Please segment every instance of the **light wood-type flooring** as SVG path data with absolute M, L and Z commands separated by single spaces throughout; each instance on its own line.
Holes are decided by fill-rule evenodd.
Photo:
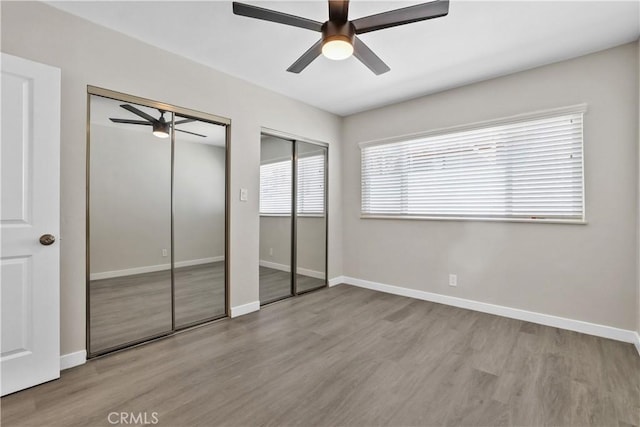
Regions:
M 640 424 L 640 359 L 633 345 L 506 318 L 342 285 L 264 306 L 260 311 L 234 319 L 225 319 L 149 344 L 90 361 L 85 365 L 62 372 L 61 379 L 2 398 L 2 426 L 108 426 L 109 412 L 146 413 L 149 420 L 156 411 L 160 426 L 425 426 L 429 425 L 626 426 Z

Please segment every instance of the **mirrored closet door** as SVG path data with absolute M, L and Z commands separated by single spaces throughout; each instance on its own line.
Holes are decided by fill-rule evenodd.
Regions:
M 89 96 L 87 250 L 87 344 L 90 357 L 102 354 L 170 334 L 179 329 L 225 316 L 227 311 L 226 282 L 226 193 L 227 123 L 207 120 L 208 115 L 196 112 L 192 115 L 173 111 L 171 106 L 94 88 L 98 93 Z
M 260 303 L 265 304 L 326 286 L 327 226 L 326 205 L 327 185 L 327 148 L 325 144 L 307 142 L 269 134 L 263 134 L 261 140 L 260 197 Z

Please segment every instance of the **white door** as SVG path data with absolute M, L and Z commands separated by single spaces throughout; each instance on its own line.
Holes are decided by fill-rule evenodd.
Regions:
M 0 291 L 1 321 L 0 372 L 1 394 L 5 395 L 59 377 L 60 367 L 59 328 L 59 178 L 60 112 L 60 70 L 55 68 L 2 53 L 1 57 L 0 186 L 0 236 L 1 240 Z

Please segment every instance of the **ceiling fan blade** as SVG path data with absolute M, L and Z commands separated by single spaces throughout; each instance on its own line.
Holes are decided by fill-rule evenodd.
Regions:
M 189 134 L 201 137 L 206 137 L 206 135 L 204 135 L 188 131 L 178 129 L 174 129 L 178 132 L 186 133 Z
M 329 0 L 329 21 L 343 23 L 348 21 L 349 0 Z
M 310 48 L 296 61 L 287 69 L 288 72 L 299 73 L 303 70 L 314 60 L 321 54 L 322 50 L 322 40 L 319 40 Z
M 357 19 L 352 21 L 356 34 L 360 34 L 401 25 L 444 16 L 448 15 L 449 4 L 449 0 L 438 0 L 427 3 L 425 3 L 385 12 Z
M 197 120 L 195 119 L 185 119 L 176 121 L 175 122 L 176 125 L 181 124 L 194 122 Z
M 150 115 L 128 104 L 122 104 L 121 107 L 147 120 L 152 123 L 154 123 L 158 121 L 157 119 Z
M 319 32 L 321 31 L 322 23 L 305 18 L 255 6 L 237 2 L 233 2 L 233 13 L 237 15 L 249 17 L 283 24 L 311 30 Z
M 135 120 L 122 119 L 110 118 L 111 121 L 115 123 L 135 124 L 138 125 L 151 125 L 153 124 L 147 121 Z
M 390 69 L 368 46 L 357 37 L 354 37 L 354 56 L 359 60 L 373 72 L 378 75 L 388 72 Z

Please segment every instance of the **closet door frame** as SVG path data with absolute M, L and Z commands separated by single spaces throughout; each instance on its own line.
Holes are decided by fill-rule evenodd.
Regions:
M 177 332 L 229 317 L 230 310 L 229 281 L 229 252 L 230 220 L 229 216 L 230 204 L 230 155 L 231 133 L 231 120 L 227 118 L 127 94 L 94 86 L 87 85 L 86 145 L 86 233 L 85 240 L 86 248 L 85 271 L 86 275 L 85 294 L 85 333 L 87 358 L 93 358 L 173 335 Z M 90 194 L 91 104 L 92 95 L 123 102 L 136 104 L 156 109 L 160 109 L 171 114 L 172 123 L 171 130 L 171 190 L 170 194 L 171 218 L 171 319 L 171 330 L 151 336 L 128 342 L 109 348 L 96 351 L 91 351 L 90 281 Z M 174 166 L 175 132 L 173 124 L 176 114 L 187 117 L 225 127 L 225 219 L 224 234 L 225 246 L 224 250 L 225 258 L 224 264 L 225 272 L 224 284 L 225 294 L 225 311 L 222 316 L 212 319 L 205 319 L 201 322 L 176 328 L 175 321 L 174 244 L 174 208 L 173 204 L 174 192 Z
M 318 141 L 263 127 L 261 130 L 261 135 L 269 136 L 292 142 L 293 146 L 292 171 L 292 200 L 291 249 L 291 296 L 296 296 L 311 292 L 328 287 L 328 244 L 329 216 L 328 187 L 329 167 L 328 163 L 329 155 L 329 144 L 324 142 Z M 325 149 L 324 164 L 324 215 L 325 225 L 324 242 L 325 246 L 324 255 L 325 267 L 324 272 L 325 276 L 324 285 L 319 287 L 299 292 L 297 285 L 297 224 L 298 220 L 297 209 L 297 186 L 298 148 L 298 142 L 315 145 Z M 287 296 L 267 303 L 275 302 L 290 297 Z

